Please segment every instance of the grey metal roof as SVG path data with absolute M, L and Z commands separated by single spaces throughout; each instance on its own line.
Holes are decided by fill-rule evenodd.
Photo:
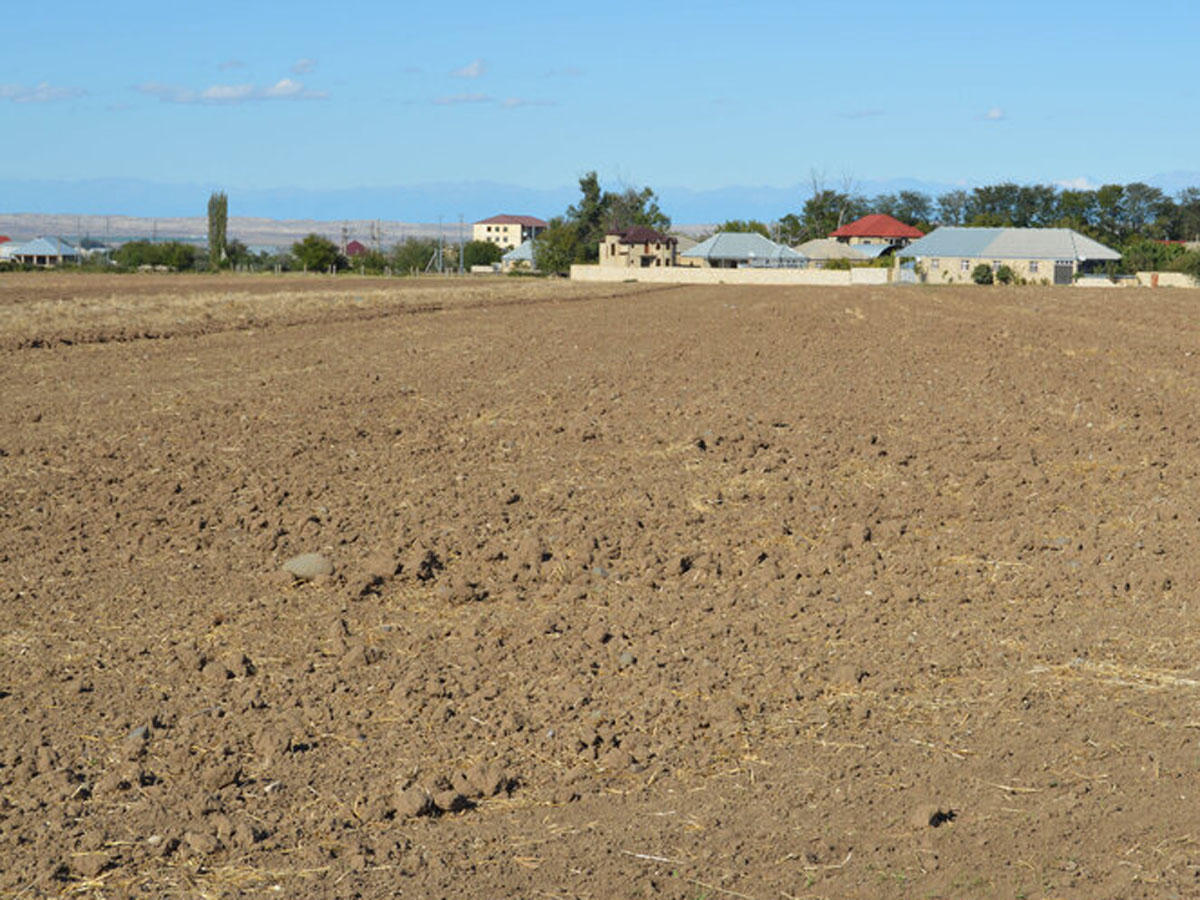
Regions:
M 809 259 L 816 260 L 843 259 L 860 259 L 864 258 L 853 245 L 831 238 L 817 238 L 797 245 L 794 249 Z
M 510 263 L 522 261 L 533 263 L 533 242 L 527 239 L 518 246 L 502 255 L 502 261 Z
M 954 257 L 990 259 L 1070 259 L 1078 261 L 1093 260 L 1119 260 L 1121 256 L 1118 252 L 1070 229 L 1060 228 L 979 228 L 941 227 L 897 252 L 900 256 L 921 258 Z
M 66 257 L 74 258 L 80 255 L 79 251 L 76 247 L 57 237 L 39 237 L 28 241 L 19 243 L 15 242 L 6 242 L 0 245 L 0 259 L 10 259 L 31 256 Z
M 799 262 L 805 259 L 804 255 L 790 248 L 772 241 L 758 233 L 719 232 L 713 236 L 681 254 L 683 257 L 722 261 L 774 260 Z

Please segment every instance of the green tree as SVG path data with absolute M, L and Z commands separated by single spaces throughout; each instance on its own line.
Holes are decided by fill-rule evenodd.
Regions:
M 383 274 L 389 264 L 388 257 L 378 250 L 369 249 L 353 258 L 353 265 L 359 272 L 369 274 Z
M 1187 253 L 1182 245 L 1164 243 L 1160 241 L 1148 239 L 1138 236 L 1121 247 L 1121 267 L 1124 271 L 1132 273 L 1140 271 L 1161 271 L 1173 269 L 1178 260 Z
M 1140 182 L 1135 182 L 1124 185 L 1124 220 L 1123 225 L 1128 234 L 1135 234 L 1154 239 L 1162 239 L 1167 236 L 1173 205 L 1172 201 L 1159 189 Z
M 581 225 L 561 217 L 551 219 L 546 230 L 539 235 L 533 244 L 534 266 L 541 273 L 565 275 L 569 273 L 571 264 L 579 261 Z
M 940 223 L 944 225 L 953 226 L 962 225 L 966 220 L 966 213 L 970 198 L 965 190 L 953 190 L 939 196 L 937 202 L 937 216 Z
M 293 244 L 292 253 L 305 270 L 322 271 L 327 270 L 332 267 L 343 268 L 346 260 L 340 254 L 336 245 L 331 241 L 314 233 L 310 233 L 304 239 Z
M 974 283 L 980 285 L 992 285 L 994 280 L 993 272 L 990 266 L 985 263 L 980 263 L 974 267 L 971 273 L 971 277 Z
M 567 207 L 565 219 L 574 225 L 573 233 L 579 244 L 576 255 L 580 257 L 580 261 L 597 261 L 599 253 L 598 247 L 603 238 L 604 231 L 606 227 L 606 210 L 607 200 L 601 189 L 597 173 L 593 171 L 587 173 L 578 180 L 582 196 L 579 204 Z
M 135 269 L 142 266 L 160 266 L 179 271 L 189 270 L 195 267 L 198 249 L 191 245 L 176 241 L 157 243 L 142 240 L 125 243 L 114 252 L 113 258 L 118 266 L 128 269 Z
M 593 262 L 599 259 L 599 246 L 606 232 L 641 225 L 664 231 L 670 228 L 671 220 L 660 208 L 657 195 L 649 186 L 638 190 L 631 188 L 615 193 L 602 190 L 596 172 L 592 171 L 580 178 L 579 183 L 582 196 L 578 204 L 568 207 L 563 221 L 573 226 L 570 232 L 574 239 L 574 262 Z M 555 239 L 564 238 L 568 232 L 560 232 Z
M 245 243 L 236 239 L 227 243 L 226 248 L 226 260 L 229 265 L 236 268 L 250 267 L 254 262 L 254 257 L 249 251 Z
M 1176 271 L 1180 271 L 1190 275 L 1195 283 L 1200 285 L 1200 251 L 1187 251 L 1179 256 L 1172 264 L 1172 269 Z
M 1200 240 L 1200 188 L 1194 187 L 1188 187 L 1179 192 L 1174 205 L 1171 229 L 1171 238 L 1178 240 L 1195 241 Z
M 1016 183 L 1005 182 L 1000 184 L 977 187 L 971 193 L 965 214 L 967 223 L 976 226 L 1003 227 L 1011 226 L 1014 221 L 1020 188 Z
M 931 199 L 927 194 L 917 191 L 905 190 L 898 193 L 894 217 L 901 221 L 914 226 L 923 223 L 928 223 L 933 217 L 933 204 Z
M 765 223 L 755 220 L 730 220 L 723 223 L 716 228 L 717 232 L 752 233 L 757 233 L 769 239 L 771 238 L 771 233 L 769 228 Z
M 1097 210 L 1096 191 L 1067 189 L 1060 192 L 1057 199 L 1057 214 L 1055 220 L 1056 225 L 1082 231 L 1091 227 L 1095 222 Z
M 605 216 L 605 231 L 629 228 L 635 226 L 646 226 L 661 232 L 667 231 L 671 225 L 671 220 L 660 208 L 656 193 L 648 186 L 639 191 L 631 188 L 616 194 L 607 193 L 604 198 Z
M 1125 238 L 1124 227 L 1124 185 L 1108 184 L 1100 187 L 1096 192 L 1096 211 L 1095 226 L 1098 230 L 1100 239 L 1119 243 Z
M 463 253 L 463 265 L 467 268 L 478 265 L 490 265 L 500 262 L 503 253 L 497 245 L 489 241 L 473 241 L 464 244 Z
M 797 214 L 789 213 L 781 217 L 776 224 L 777 240 L 782 243 L 793 245 L 803 241 L 805 232 L 803 220 Z
M 399 274 L 418 274 L 425 271 L 437 250 L 438 244 L 436 240 L 425 238 L 409 238 L 395 245 L 391 253 L 392 266 Z
M 805 240 L 824 237 L 841 226 L 866 214 L 868 207 L 865 201 L 860 197 L 829 189 L 819 189 L 805 201 L 802 212 Z
M 1002 264 L 997 269 L 995 273 L 995 281 L 1004 285 L 1012 284 L 1017 280 L 1017 276 L 1014 270 L 1006 264 Z
M 227 196 L 223 191 L 211 193 L 208 203 L 208 244 L 209 266 L 214 271 L 220 268 L 226 258 L 226 232 L 228 212 L 228 203 Z

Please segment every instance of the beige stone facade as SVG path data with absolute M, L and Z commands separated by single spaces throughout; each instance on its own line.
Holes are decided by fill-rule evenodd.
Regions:
M 635 227 L 624 231 L 607 234 L 599 249 L 599 265 L 606 267 L 635 268 L 652 268 L 673 267 L 677 265 L 676 239 L 645 228 Z
M 979 264 L 987 264 L 994 272 L 1002 265 L 1007 265 L 1019 280 L 1032 284 L 1055 284 L 1056 267 L 1070 267 L 1069 278 L 1073 281 L 1077 268 L 1075 260 L 1033 259 L 994 259 L 954 257 L 932 257 L 921 260 L 926 283 L 955 283 L 972 282 L 972 273 Z
M 546 229 L 547 223 L 532 216 L 497 215 L 473 224 L 472 240 L 492 243 L 505 251 L 518 247 L 525 241 L 536 237 Z

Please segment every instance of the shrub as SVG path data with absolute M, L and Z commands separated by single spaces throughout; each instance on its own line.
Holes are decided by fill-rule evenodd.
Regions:
M 292 247 L 292 254 L 305 270 L 318 271 L 324 271 L 334 267 L 340 269 L 346 267 L 347 263 L 335 244 L 328 239 L 314 233 L 310 233 L 301 241 L 295 242 Z
M 981 285 L 991 285 L 994 281 L 993 271 L 989 265 L 984 263 L 980 263 L 971 271 L 971 277 L 974 283 Z
M 995 273 L 995 279 L 998 283 L 1006 285 L 1015 283 L 1017 279 L 1016 274 L 1012 268 L 1005 264 L 998 267 Z
M 113 259 L 120 266 L 127 269 L 133 269 L 144 266 L 164 267 L 181 271 L 193 268 L 198 255 L 202 255 L 204 251 L 190 245 L 179 242 L 154 243 L 142 240 L 129 242 L 122 245 L 113 253 Z
M 473 241 L 464 244 L 463 253 L 463 265 L 467 269 L 477 265 L 490 265 L 501 261 L 502 253 L 501 249 L 493 243 L 486 241 Z

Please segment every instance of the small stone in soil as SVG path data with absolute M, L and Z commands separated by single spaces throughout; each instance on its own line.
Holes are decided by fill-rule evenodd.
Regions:
M 316 553 L 306 553 L 288 559 L 282 566 L 283 571 L 288 573 L 298 580 L 309 580 L 320 577 L 332 575 L 334 568 L 332 562 L 322 554 Z

